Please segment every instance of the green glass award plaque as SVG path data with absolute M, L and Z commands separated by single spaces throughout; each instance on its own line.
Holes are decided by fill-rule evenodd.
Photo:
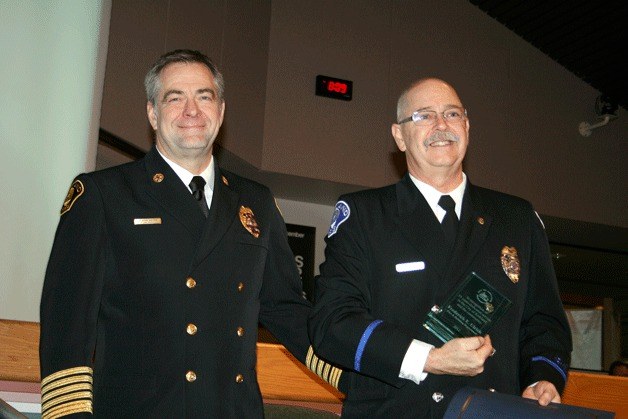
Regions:
M 442 306 L 434 306 L 428 314 L 423 326 L 445 343 L 454 338 L 477 336 L 485 336 L 490 329 L 506 312 L 513 303 L 473 271 L 454 291 Z

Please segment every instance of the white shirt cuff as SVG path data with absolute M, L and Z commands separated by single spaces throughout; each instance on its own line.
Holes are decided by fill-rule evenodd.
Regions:
M 428 355 L 430 351 L 435 346 L 418 340 L 413 340 L 410 345 L 403 360 L 400 371 L 399 377 L 410 380 L 418 384 L 427 377 L 427 373 L 423 372 Z

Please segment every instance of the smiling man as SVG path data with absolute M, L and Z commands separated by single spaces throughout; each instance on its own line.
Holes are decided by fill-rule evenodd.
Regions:
M 542 405 L 558 401 L 566 382 L 571 350 L 570 330 L 560 300 L 544 229 L 532 206 L 522 199 L 472 185 L 461 168 L 469 142 L 470 124 L 466 110 L 453 87 L 438 78 L 418 80 L 400 95 L 397 110 L 397 123 L 392 124 L 392 134 L 399 149 L 405 153 L 408 172 L 399 183 L 382 188 L 344 195 L 337 203 L 326 241 L 325 259 L 315 283 L 315 305 L 310 321 L 310 334 L 314 348 L 324 358 L 360 374 L 352 375 L 343 409 L 343 418 L 430 418 L 442 417 L 455 392 L 466 385 L 534 398 Z M 442 313 L 447 297 L 473 273 L 485 281 L 493 292 L 478 288 L 477 297 L 486 303 L 499 293 L 513 304 L 487 334 L 440 338 L 423 326 L 430 313 Z M 465 320 L 477 322 L 470 309 Z
M 259 321 L 303 363 L 307 359 L 319 366 L 325 366 L 310 350 L 306 325 L 311 306 L 302 296 L 301 281 L 288 243 L 285 225 L 268 188 L 219 168 L 212 155 L 213 145 L 223 121 L 225 109 L 223 77 L 212 62 L 198 51 L 178 50 L 162 55 L 145 77 L 148 119 L 155 132 L 155 146 L 139 161 L 76 177 L 65 200 L 46 274 L 41 304 L 41 335 L 42 417 L 93 416 L 104 418 L 263 418 L 263 405 L 255 373 L 257 332 Z M 341 371 L 326 366 L 324 376 L 338 386 Z

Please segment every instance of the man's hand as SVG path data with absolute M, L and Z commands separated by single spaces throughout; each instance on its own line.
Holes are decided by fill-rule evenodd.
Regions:
M 464 376 L 474 376 L 483 372 L 485 360 L 494 353 L 490 338 L 487 334 L 485 337 L 456 338 L 446 343 L 440 348 L 434 348 L 430 351 L 424 368 L 424 372 L 435 374 L 444 374 Z
M 561 399 L 560 395 L 557 390 L 553 384 L 547 381 L 539 381 L 536 385 L 527 387 L 523 392 L 521 397 L 537 400 L 541 406 L 547 406 L 551 402 L 560 403 Z

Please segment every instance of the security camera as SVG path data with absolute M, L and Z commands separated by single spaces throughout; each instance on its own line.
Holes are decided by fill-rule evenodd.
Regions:
M 602 127 L 606 125 L 611 121 L 617 118 L 618 103 L 606 95 L 600 95 L 596 100 L 595 107 L 595 111 L 598 116 L 599 123 L 591 124 L 587 122 L 581 122 L 578 128 L 581 135 L 585 137 L 589 137 L 594 129 Z
M 607 115 L 612 116 L 617 116 L 618 105 L 617 101 L 613 100 L 610 96 L 606 95 L 600 95 L 596 100 L 595 107 L 595 111 L 598 116 L 603 116 Z

